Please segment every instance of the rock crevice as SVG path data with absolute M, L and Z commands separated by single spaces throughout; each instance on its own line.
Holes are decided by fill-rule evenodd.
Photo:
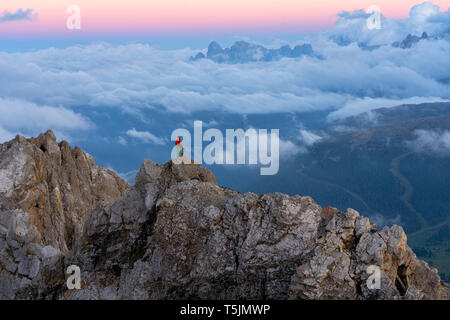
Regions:
M 0 147 L 0 207 L 2 211 L 0 215 L 0 294 L 1 298 L 54 299 L 448 299 L 448 286 L 440 280 L 436 270 L 417 258 L 407 245 L 405 232 L 398 226 L 379 228 L 353 209 L 342 211 L 332 208 L 322 209 L 312 198 L 305 196 L 290 196 L 279 193 L 258 195 L 251 193 L 244 194 L 218 185 L 214 175 L 208 170 L 192 162 L 169 162 L 162 166 L 146 159 L 137 175 L 134 186 L 129 187 L 111 172 L 95 166 L 91 157 L 78 149 L 69 149 L 63 143 L 57 144 L 50 132 L 35 139 L 18 138 Z M 71 265 L 78 265 L 81 271 L 82 289 L 70 291 L 65 285 L 65 269 Z M 69 206 L 71 197 L 78 200 L 79 190 L 100 190 L 95 198 L 83 199 L 78 209 Z M 380 288 L 371 288 L 368 284 L 374 267 L 379 269 Z M 77 223 L 77 236 L 67 240 L 65 223 Z M 51 221 L 62 228 L 49 236 L 45 227 Z M 68 215 L 79 217 L 73 220 L 58 218 Z M 71 162 L 71 171 L 64 165 Z M 27 184 L 27 176 L 34 181 Z M 42 213 L 33 208 L 37 204 Z

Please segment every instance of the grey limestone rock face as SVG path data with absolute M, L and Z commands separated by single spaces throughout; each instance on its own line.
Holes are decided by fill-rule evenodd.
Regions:
M 245 194 L 219 186 L 213 174 L 194 162 L 172 161 L 162 165 L 146 159 L 136 177 L 134 186 L 125 188 L 121 196 L 108 195 L 106 203 L 95 208 L 90 206 L 80 233 L 71 243 L 69 250 L 46 243 L 46 229 L 35 222 L 34 213 L 23 210 L 3 210 L 0 215 L 0 297 L 6 299 L 293 299 L 448 299 L 448 285 L 441 282 L 436 270 L 417 258 L 408 246 L 406 236 L 401 227 L 395 225 L 380 229 L 353 209 L 344 211 L 323 209 L 308 196 L 290 196 L 279 193 L 257 195 L 252 193 Z M 77 265 L 81 271 L 81 290 L 67 289 L 65 271 L 69 265 Z M 2 176 L 2 183 L 24 179 L 19 177 L 27 166 L 19 158 L 15 164 L 7 164 L 10 171 Z M 380 288 L 374 289 L 368 285 L 373 267 L 378 268 L 380 276 Z M 81 180 L 79 188 L 89 188 L 92 178 L 86 185 Z M 2 195 L 4 202 L 11 198 L 14 191 L 6 196 Z M 60 192 L 59 197 L 66 198 L 65 189 Z M 34 190 L 36 184 L 29 184 L 26 188 Z M 102 169 L 95 166 L 91 174 Z
M 43 246 L 39 244 L 40 235 L 29 214 L 19 210 L 0 212 L 0 299 L 31 299 L 35 298 L 39 290 L 45 290 L 52 285 L 52 281 L 42 281 L 42 275 L 41 271 L 50 265 L 54 267 L 53 263 L 62 258 L 62 253 L 57 249 L 50 246 Z
M 376 299 L 446 299 L 448 291 L 434 270 L 418 259 L 406 244 L 406 236 L 399 226 L 386 227 L 380 230 L 366 218 L 360 216 L 355 210 L 337 211 L 330 217 L 324 217 L 322 208 L 309 197 L 289 196 L 279 193 L 259 195 L 250 193 L 244 194 L 218 186 L 208 171 L 200 166 L 169 163 L 163 166 L 146 159 L 136 179 L 136 185 L 128 190 L 124 197 L 111 206 L 95 212 L 86 224 L 85 232 L 78 246 L 66 256 L 66 264 L 80 264 L 87 287 L 77 291 L 61 291 L 58 297 L 73 299 L 107 298 L 112 299 Z M 380 289 L 368 289 L 367 282 L 370 274 L 367 270 L 370 265 L 380 267 Z
M 36 138 L 26 139 L 19 135 L 13 140 L 0 145 L 0 299 L 32 299 L 43 292 L 47 292 L 64 280 L 62 258 L 64 253 L 68 251 L 82 234 L 84 225 L 94 209 L 114 202 L 122 196 L 128 185 L 113 172 L 96 166 L 92 157 L 78 148 L 72 149 L 66 141 L 57 143 L 53 132 L 48 131 Z M 56 268 L 57 273 L 51 272 Z
M 36 138 L 26 139 L 19 135 L 13 140 L 0 145 L 0 211 L 19 209 L 29 214 L 40 236 L 40 242 L 45 245 L 50 245 L 62 251 L 67 251 L 81 234 L 84 223 L 91 214 L 92 210 L 99 206 L 114 202 L 122 196 L 128 185 L 112 171 L 96 166 L 92 157 L 77 147 L 73 150 L 65 140 L 57 144 L 54 133 L 50 130 Z

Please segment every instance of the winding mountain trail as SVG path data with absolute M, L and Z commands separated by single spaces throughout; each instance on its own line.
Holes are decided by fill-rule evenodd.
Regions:
M 420 223 L 421 227 L 417 232 L 422 231 L 430 227 L 428 223 L 420 212 L 417 211 L 414 206 L 410 202 L 412 194 L 414 190 L 412 185 L 406 177 L 400 173 L 399 169 L 399 165 L 400 161 L 410 155 L 413 152 L 408 152 L 395 157 L 391 162 L 390 171 L 399 182 L 403 186 L 405 190 L 403 194 L 400 199 L 405 205 L 417 218 Z

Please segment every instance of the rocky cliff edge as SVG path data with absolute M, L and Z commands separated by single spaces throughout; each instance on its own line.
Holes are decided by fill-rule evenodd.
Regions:
M 342 211 L 332 208 L 323 209 L 309 196 L 290 196 L 279 193 L 257 195 L 252 193 L 245 194 L 219 186 L 213 174 L 196 163 L 171 162 L 161 165 L 146 159 L 136 177 L 134 186 L 128 186 L 112 172 L 95 166 L 93 158 L 76 147 L 73 151 L 66 142 L 57 143 L 51 131 L 34 139 L 17 138 L 0 146 L 0 299 L 446 299 L 450 297 L 448 285 L 441 281 L 436 270 L 417 258 L 407 244 L 407 237 L 400 226 L 379 228 L 353 209 Z M 81 272 L 81 289 L 68 290 L 66 269 L 72 265 L 79 267 Z M 376 273 L 379 269 L 379 289 L 367 285 Z

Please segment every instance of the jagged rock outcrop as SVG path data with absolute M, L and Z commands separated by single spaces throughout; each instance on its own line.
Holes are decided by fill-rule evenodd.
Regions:
M 29 262 L 23 264 L 20 272 L 26 276 L 24 283 L 0 280 L 0 293 L 7 289 L 7 298 L 54 299 L 324 299 L 447 299 L 449 294 L 448 286 L 441 282 L 436 270 L 417 258 L 406 243 L 406 236 L 400 226 L 385 227 L 380 230 L 366 218 L 351 209 L 342 212 L 331 207 L 324 210 L 309 197 L 287 195 L 279 193 L 258 195 L 251 193 L 244 194 L 217 185 L 214 175 L 208 170 L 195 163 L 169 162 L 162 166 L 146 159 L 137 176 L 134 186 L 127 189 L 121 198 L 94 211 L 85 223 L 82 234 L 67 253 L 56 252 L 49 248 L 34 245 L 38 240 L 31 234 L 20 230 L 35 230 L 23 211 L 15 211 L 17 224 L 11 222 L 11 214 L 0 220 L 0 244 L 8 247 L 8 256 L 0 255 L 0 272 L 10 274 L 15 266 L 4 262 L 15 257 L 14 249 L 23 251 Z M 81 271 L 81 290 L 68 290 L 65 271 L 69 265 L 77 265 Z M 379 267 L 381 288 L 370 289 L 367 284 L 370 266 Z
M 96 166 L 92 157 L 77 147 L 73 150 L 66 141 L 57 143 L 53 132 L 49 131 L 36 138 L 26 139 L 19 135 L 13 140 L 0 145 L 0 211 L 10 211 L 18 209 L 28 213 L 39 234 L 39 243 L 52 246 L 64 252 L 71 247 L 75 239 L 81 235 L 83 226 L 85 222 L 95 208 L 115 201 L 122 196 L 128 185 L 112 171 Z
M 57 144 L 53 131 L 48 131 L 36 138 L 26 139 L 19 135 L 13 140 L 0 145 L 0 299 L 29 298 L 35 297 L 42 283 L 51 288 L 65 279 L 64 273 L 59 279 L 56 275 L 63 271 L 62 258 L 64 254 L 82 234 L 84 224 L 95 208 L 113 203 L 123 195 L 128 185 L 112 171 L 96 166 L 92 157 L 77 147 L 73 150 L 65 140 Z

